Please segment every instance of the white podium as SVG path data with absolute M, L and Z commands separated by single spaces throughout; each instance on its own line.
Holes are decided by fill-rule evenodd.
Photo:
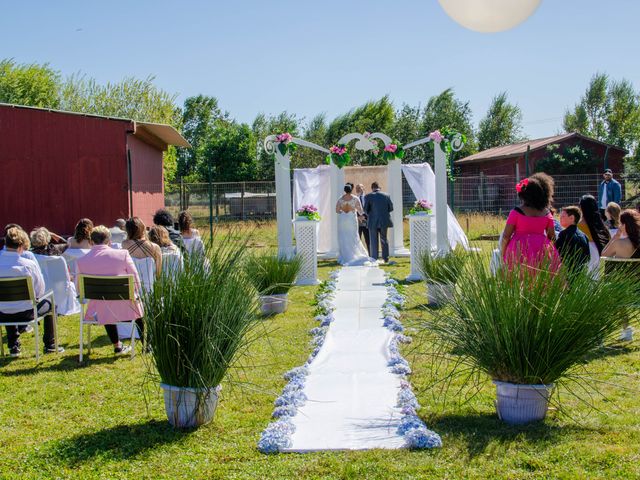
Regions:
M 317 235 L 319 222 L 314 220 L 310 220 L 305 217 L 298 217 L 293 221 L 296 244 L 296 254 L 301 257 L 302 263 L 300 271 L 296 280 L 296 285 L 315 285 L 319 283 L 317 276 Z
M 423 278 L 419 265 L 421 256 L 426 253 L 430 253 L 431 247 L 431 225 L 433 214 L 422 214 L 406 215 L 410 223 L 410 254 L 411 270 L 410 275 L 405 279 L 408 281 L 421 281 Z

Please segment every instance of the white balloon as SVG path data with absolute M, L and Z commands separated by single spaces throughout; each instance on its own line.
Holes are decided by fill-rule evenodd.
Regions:
M 521 23 L 534 13 L 540 4 L 542 0 L 438 0 L 445 12 L 454 20 L 466 28 L 476 31 L 486 33 L 498 32 L 510 29 Z

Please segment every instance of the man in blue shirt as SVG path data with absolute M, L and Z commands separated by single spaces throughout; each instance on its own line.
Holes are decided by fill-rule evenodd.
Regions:
M 611 169 L 606 169 L 603 174 L 603 180 L 598 188 L 598 205 L 600 213 L 603 219 L 606 219 L 605 212 L 608 203 L 613 202 L 620 204 L 621 198 L 621 187 L 620 183 L 613 179 L 613 174 Z

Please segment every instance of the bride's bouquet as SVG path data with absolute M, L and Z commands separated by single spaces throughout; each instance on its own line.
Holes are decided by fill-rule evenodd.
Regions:
M 316 206 L 309 204 L 311 205 L 304 205 L 295 212 L 298 217 L 304 217 L 309 220 L 320 221 L 321 217 Z
M 424 199 L 420 199 L 415 202 L 413 207 L 410 209 L 409 213 L 410 215 L 423 214 L 431 214 L 433 205 L 432 203 Z

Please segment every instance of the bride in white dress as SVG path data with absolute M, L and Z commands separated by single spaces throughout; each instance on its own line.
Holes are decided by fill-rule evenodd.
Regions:
M 359 199 L 351 194 L 353 186 L 347 183 L 344 188 L 345 194 L 337 201 L 336 208 L 336 213 L 338 217 L 338 238 L 339 252 L 338 263 L 344 266 L 372 265 L 373 259 L 368 256 L 367 251 L 361 241 L 358 232 L 358 225 L 357 214 L 363 214 L 363 210 L 362 205 Z

